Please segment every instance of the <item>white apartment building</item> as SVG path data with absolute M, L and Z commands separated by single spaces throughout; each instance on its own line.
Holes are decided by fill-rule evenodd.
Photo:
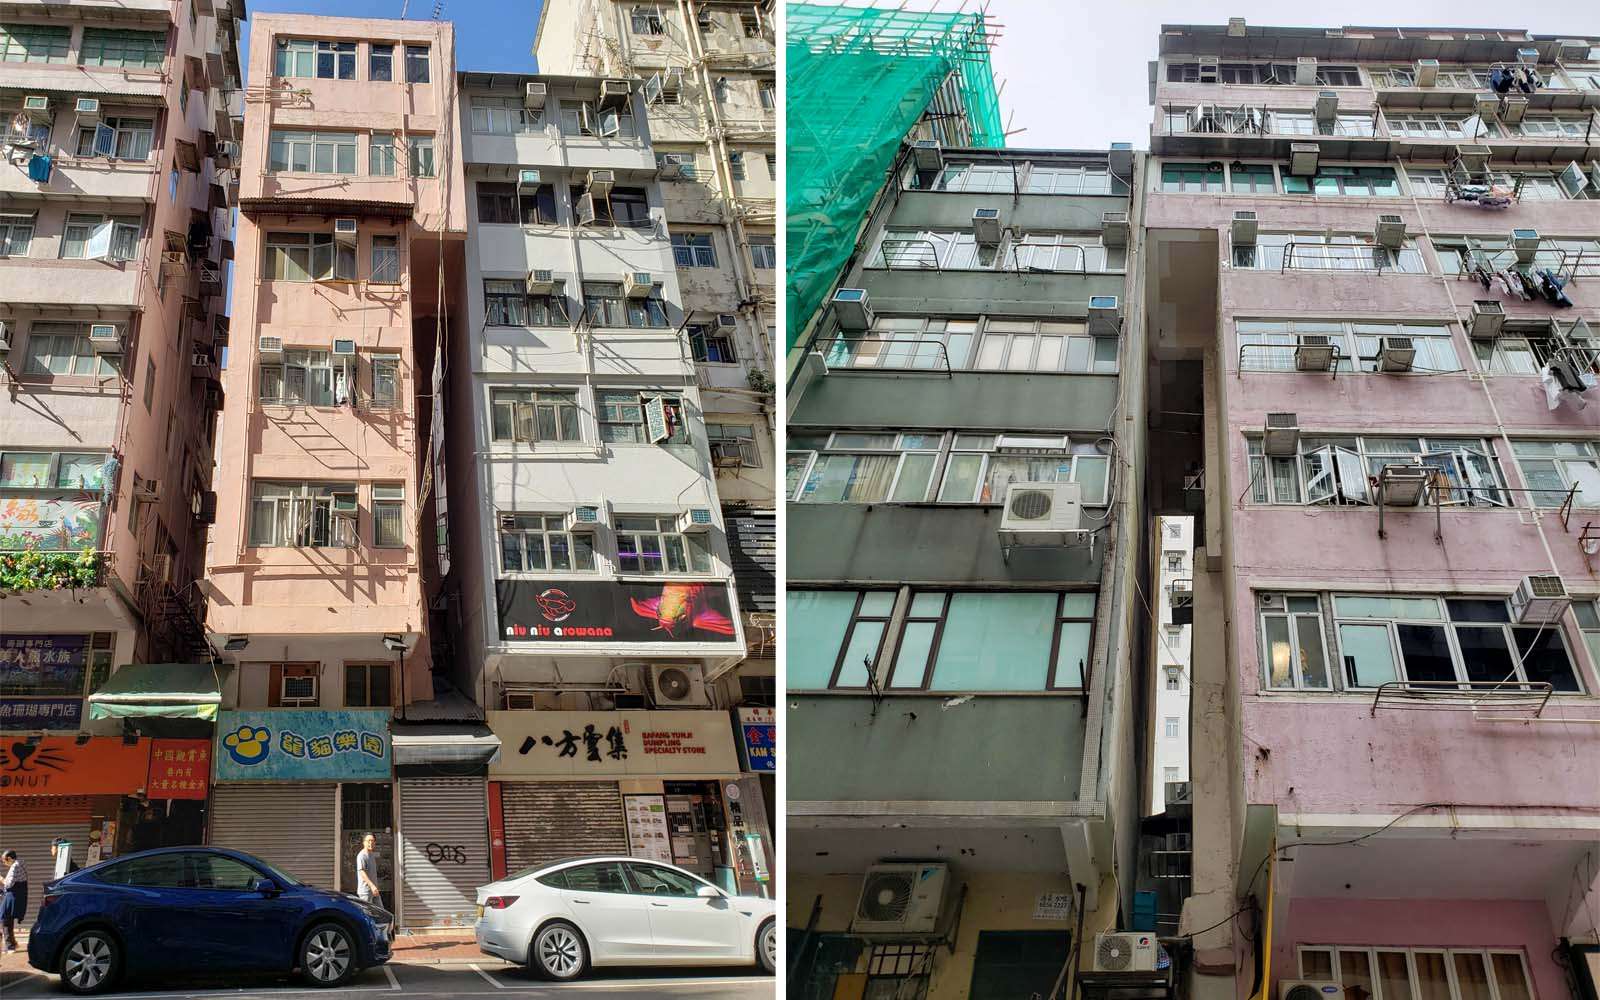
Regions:
M 1164 812 L 1166 784 L 1189 781 L 1189 739 L 1192 689 L 1190 673 L 1193 596 L 1194 517 L 1179 515 L 1157 516 L 1155 544 L 1158 618 L 1152 659 L 1154 700 L 1151 752 L 1150 814 Z M 1192 616 L 1185 622 L 1185 609 Z

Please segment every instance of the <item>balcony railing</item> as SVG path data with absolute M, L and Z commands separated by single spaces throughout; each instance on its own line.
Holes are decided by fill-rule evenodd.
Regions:
M 1552 693 L 1554 687 L 1548 682 L 1507 681 L 1394 681 L 1378 685 L 1369 715 L 1374 716 L 1379 709 L 1426 711 L 1469 711 L 1475 713 L 1522 713 L 1536 719 L 1540 716 Z
M 891 339 L 880 335 L 868 334 L 857 336 L 838 335 L 820 345 L 825 361 L 830 368 L 846 368 L 856 371 L 919 371 L 951 376 L 952 371 L 944 343 L 937 341 L 911 341 Z

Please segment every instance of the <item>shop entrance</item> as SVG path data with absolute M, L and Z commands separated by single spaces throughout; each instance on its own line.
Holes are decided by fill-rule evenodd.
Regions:
M 716 869 L 731 867 L 728 849 L 728 834 L 720 790 L 716 781 L 665 781 L 663 785 L 666 801 L 667 819 L 674 863 L 707 879 L 721 883 Z
M 123 854 L 163 847 L 198 845 L 204 843 L 206 804 L 203 800 L 146 799 L 124 798 L 122 805 L 116 854 Z
M 382 894 L 384 907 L 393 912 L 396 905 L 394 893 L 394 853 L 396 849 L 392 785 L 385 783 L 349 783 L 340 786 L 340 867 L 337 883 L 341 891 L 354 894 L 357 890 L 355 870 L 357 856 L 361 850 L 363 837 L 370 832 L 376 836 L 379 855 L 377 880 Z

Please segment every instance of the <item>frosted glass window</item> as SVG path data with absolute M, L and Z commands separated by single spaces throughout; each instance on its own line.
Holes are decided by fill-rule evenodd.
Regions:
M 933 673 L 931 688 L 945 690 L 1043 690 L 1047 682 L 1052 629 L 1058 596 L 1046 593 L 1006 594 L 965 593 L 953 595 Z
M 819 591 L 789 590 L 786 595 L 787 624 L 788 628 L 787 665 L 788 684 L 794 689 L 818 689 L 827 687 L 859 595 L 853 591 Z
M 1383 683 L 1399 680 L 1387 625 L 1340 624 L 1339 629 L 1340 647 L 1344 665 L 1346 684 L 1357 687 L 1375 687 Z

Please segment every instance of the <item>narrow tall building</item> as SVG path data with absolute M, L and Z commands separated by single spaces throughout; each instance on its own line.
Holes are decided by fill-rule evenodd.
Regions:
M 48 841 L 64 836 L 79 863 L 123 850 L 203 841 L 205 792 L 146 784 L 151 742 L 120 715 L 151 715 L 86 704 L 113 676 L 137 686 L 153 675 L 180 688 L 199 673 L 157 664 L 207 660 L 196 579 L 202 573 L 206 525 L 215 515 L 211 460 L 221 392 L 215 358 L 228 333 L 224 277 L 232 249 L 232 169 L 238 164 L 237 118 L 242 111 L 236 36 L 243 5 L 227 0 L 136 1 L 118 4 L 8 4 L 0 14 L 0 535 L 0 838 L 48 878 Z M 160 830 L 138 822 L 141 812 L 160 807 L 169 819 Z
M 1151 507 L 1158 515 L 1194 511 L 1192 815 L 1195 881 L 1178 932 L 1193 937 L 1192 997 L 1242 997 L 1261 987 L 1287 998 L 1301 979 L 1320 997 L 1562 997 L 1592 993 L 1600 831 L 1597 533 L 1600 522 L 1600 412 L 1594 387 L 1600 300 L 1600 40 L 1494 28 L 1264 28 L 1236 19 L 1225 25 L 1163 25 L 1151 71 L 1152 155 L 1145 178 L 1144 284 L 1149 320 Z

